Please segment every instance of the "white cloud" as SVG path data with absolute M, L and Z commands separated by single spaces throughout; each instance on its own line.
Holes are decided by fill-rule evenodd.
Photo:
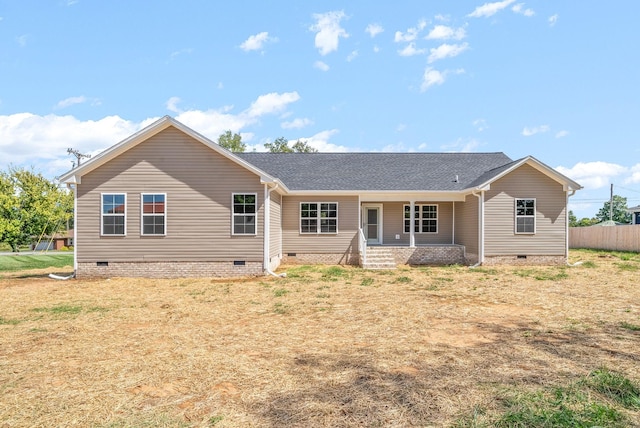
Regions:
M 625 184 L 631 184 L 640 183 L 640 163 L 639 163 L 635 165 L 630 169 L 631 175 L 632 176 L 627 177 L 624 181 Z
M 401 123 L 396 127 L 396 131 L 399 132 L 404 132 L 402 131 L 406 130 L 407 126 L 405 123 Z
M 423 77 L 423 81 L 421 87 L 421 91 L 425 91 L 429 88 L 434 85 L 442 85 L 445 81 L 445 75 L 439 71 L 430 67 L 425 70 Z
M 436 25 L 429 33 L 425 38 L 430 40 L 437 39 L 444 40 L 449 39 L 460 40 L 466 37 L 466 30 L 462 27 L 455 29 L 451 27 L 443 25 Z
M 291 146 L 298 141 L 304 141 L 312 147 L 316 149 L 320 152 L 346 152 L 350 150 L 346 147 L 341 145 L 337 145 L 329 142 L 330 138 L 339 132 L 337 129 L 333 129 L 320 132 L 310 137 L 304 137 L 297 139 L 289 141 Z
M 426 53 L 426 49 L 416 49 L 415 44 L 414 42 L 410 42 L 404 49 L 400 50 L 398 50 L 398 54 L 401 56 L 407 57 L 411 56 L 420 55 Z
M 30 36 L 25 34 L 26 35 L 23 35 L 16 37 L 16 41 L 20 47 L 25 47 L 27 44 L 28 40 Z
M 376 36 L 384 31 L 384 28 L 380 25 L 376 23 L 372 24 L 370 24 L 366 27 L 365 32 L 367 32 L 370 36 L 372 38 L 376 37 Z
M 476 7 L 476 9 L 471 13 L 466 16 L 470 17 L 488 17 L 492 16 L 501 10 L 507 7 L 511 4 L 515 2 L 515 0 L 504 0 L 498 2 L 486 3 L 481 6 Z
M 52 115 L 41 116 L 29 113 L 19 113 L 6 116 L 0 116 L 0 127 L 2 134 L 0 141 L 0 158 L 8 164 L 32 166 L 38 171 L 48 176 L 58 175 L 71 168 L 71 160 L 65 150 L 70 147 L 78 149 L 83 153 L 94 154 L 131 135 L 147 124 L 131 122 L 116 116 L 109 116 L 97 121 L 82 121 L 72 116 L 64 116 Z
M 175 51 L 170 54 L 170 59 L 171 61 L 175 60 L 178 56 L 185 54 L 190 54 L 193 52 L 193 48 L 186 48 L 178 51 Z
M 556 170 L 581 184 L 586 189 L 596 189 L 604 187 L 610 184 L 613 178 L 624 174 L 629 170 L 626 167 L 616 164 L 599 161 L 594 162 L 580 162 L 569 168 L 561 166 L 555 168 Z
M 445 82 L 446 78 L 449 74 L 463 74 L 465 69 L 447 70 L 441 72 L 431 67 L 427 67 L 423 75 L 423 80 L 421 84 L 421 92 L 424 92 L 434 85 L 441 85 Z
M 420 20 L 417 26 L 409 28 L 405 33 L 398 31 L 395 33 L 394 40 L 396 42 L 410 42 L 416 40 L 420 32 L 426 27 L 427 23 L 425 20 Z
M 376 44 L 373 48 L 373 52 L 376 53 L 377 53 L 381 50 L 380 49 Z
M 434 18 L 438 21 L 443 22 L 447 22 L 450 20 L 449 16 L 444 15 L 440 14 L 437 14 Z
M 56 104 L 55 109 L 61 109 L 77 104 L 81 104 L 87 102 L 87 98 L 84 96 L 79 96 L 77 97 L 70 97 L 60 101 Z
M 300 97 L 296 91 L 280 94 L 275 92 L 259 96 L 251 105 L 249 109 L 246 112 L 250 118 L 272 113 L 277 113 L 284 110 L 291 103 L 298 101 Z
M 353 50 L 347 57 L 347 61 L 350 62 L 352 61 L 359 55 L 358 50 Z
M 319 61 L 319 60 L 314 63 L 314 68 L 316 68 L 322 71 L 327 71 L 330 69 L 329 65 L 322 61 Z
M 556 14 L 554 15 L 553 15 L 548 18 L 548 22 L 550 26 L 555 26 L 559 18 L 560 17 Z
M 340 25 L 340 21 L 347 16 L 342 11 L 334 11 L 321 14 L 314 14 L 313 16 L 316 21 L 316 23 L 310 27 L 311 31 L 316 32 L 315 41 L 315 47 L 319 49 L 321 55 L 326 55 L 338 49 L 339 41 L 340 38 L 346 38 L 350 36 Z
M 270 37 L 268 32 L 262 32 L 251 36 L 240 45 L 241 49 L 247 52 L 249 51 L 260 50 L 262 49 L 265 43 L 272 42 L 277 42 L 278 39 L 274 37 Z
M 166 108 L 170 111 L 175 113 L 179 113 L 181 111 L 177 106 L 181 101 L 182 100 L 178 97 L 171 97 L 165 104 Z
M 472 125 L 475 127 L 478 132 L 481 132 L 487 129 L 488 129 L 488 125 L 487 125 L 485 120 L 483 119 L 477 119 L 472 122 Z
M 528 128 L 530 127 L 525 127 L 522 132 L 521 134 L 526 137 L 532 136 L 539 133 L 545 133 L 549 131 L 550 127 L 547 125 L 543 125 L 535 127 Z
M 445 43 L 435 48 L 430 48 L 430 54 L 428 58 L 428 63 L 432 63 L 438 60 L 450 57 L 454 57 L 458 55 L 468 49 L 468 43 L 450 45 Z
M 514 13 L 521 14 L 527 17 L 531 17 L 535 15 L 535 11 L 529 8 L 525 9 L 524 7 L 524 3 L 520 3 L 515 5 L 511 8 Z
M 569 132 L 565 130 L 561 130 L 555 134 L 555 138 L 561 138 L 565 137 L 569 135 Z
M 313 121 L 307 118 L 297 118 L 292 121 L 288 121 L 281 123 L 281 127 L 284 129 L 300 129 L 310 125 L 313 124 Z
M 443 145 L 440 146 L 440 149 L 447 152 L 472 152 L 476 150 L 482 144 L 475 139 L 471 138 L 472 139 L 465 139 L 461 138 L 456 141 L 452 143 Z

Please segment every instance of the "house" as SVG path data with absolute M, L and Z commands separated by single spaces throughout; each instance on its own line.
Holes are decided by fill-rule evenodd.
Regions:
M 60 177 L 75 191 L 75 266 L 77 276 L 136 276 L 157 277 L 258 275 L 274 271 L 281 263 L 361 264 L 365 267 L 384 267 L 399 263 L 422 264 L 562 264 L 566 262 L 568 253 L 567 199 L 582 186 L 532 157 L 514 160 L 501 153 L 232 153 L 167 115 Z
M 640 224 L 640 205 L 634 207 L 628 208 L 628 212 L 632 214 L 631 224 Z
M 34 242 L 31 246 L 33 251 L 38 251 L 61 250 L 73 246 L 73 242 L 74 230 L 67 230 L 65 231 L 56 233 L 52 236 L 46 236 L 42 237 L 38 242 Z

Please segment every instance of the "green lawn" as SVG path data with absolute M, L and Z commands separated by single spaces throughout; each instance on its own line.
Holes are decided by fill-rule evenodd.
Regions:
M 63 254 L 24 255 L 18 255 L 0 256 L 0 272 L 12 272 L 24 270 L 41 269 L 50 267 L 63 268 L 61 267 L 73 266 L 73 253 L 65 253 Z

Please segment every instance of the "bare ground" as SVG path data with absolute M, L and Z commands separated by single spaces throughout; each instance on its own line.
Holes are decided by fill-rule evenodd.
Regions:
M 45 271 L 22 272 L 0 278 L 0 427 L 90 426 L 94 427 L 183 426 L 247 427 L 318 426 L 450 426 L 476 412 L 497 413 L 501 408 L 501 392 L 515 388 L 524 390 L 569 383 L 597 368 L 606 367 L 640 383 L 640 307 L 640 256 L 625 261 L 610 255 L 574 251 L 571 261 L 588 260 L 588 264 L 572 267 L 496 267 L 471 270 L 465 267 L 402 268 L 393 272 L 363 271 L 357 268 L 289 267 L 287 279 L 259 278 L 224 281 L 205 279 L 156 280 L 128 279 L 55 281 L 45 277 Z M 640 427 L 640 411 L 625 411 L 631 423 Z

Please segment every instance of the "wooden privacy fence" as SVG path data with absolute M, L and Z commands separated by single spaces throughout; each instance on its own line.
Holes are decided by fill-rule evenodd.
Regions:
M 640 252 L 640 225 L 622 225 L 618 226 L 603 226 L 581 227 L 571 227 L 569 230 L 569 244 L 570 248 L 585 248 L 609 250 L 626 251 Z

